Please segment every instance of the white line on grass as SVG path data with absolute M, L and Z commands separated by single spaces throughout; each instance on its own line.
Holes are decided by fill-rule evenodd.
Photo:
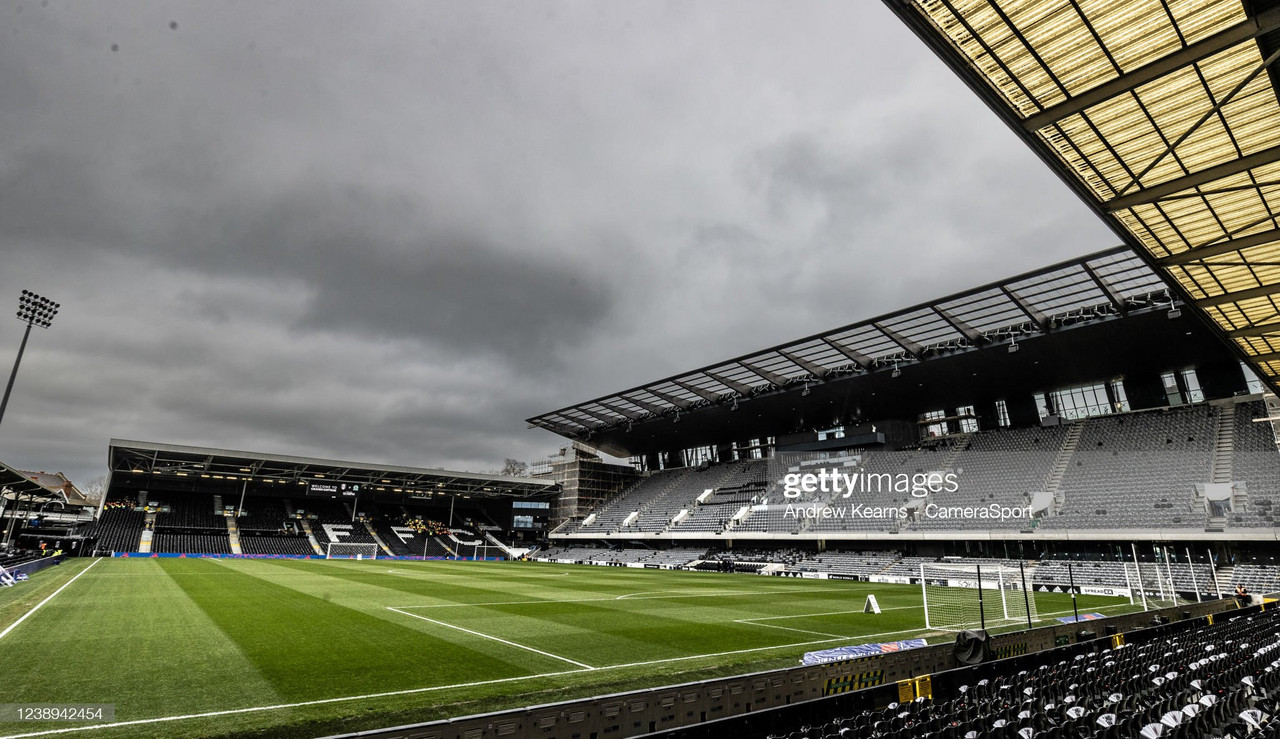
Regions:
M 1044 617 L 1050 617 L 1075 613 L 1073 609 L 1043 613 L 1038 613 L 1035 622 L 1048 622 L 1050 619 Z M 1133 604 L 1114 604 L 1112 605 L 1106 605 L 1090 607 L 1086 610 L 1090 611 L 1088 612 L 1113 610 L 1126 607 L 1132 607 Z M 1083 620 L 1078 623 L 1086 623 Z
M 345 702 L 416 694 L 460 688 L 464 688 L 584 673 L 588 670 L 577 669 L 490 680 L 323 699 L 285 704 L 279 704 L 109 723 L 0 736 L 0 739 L 13 739 L 74 733 L 126 726 L 144 725 L 176 721 L 269 711 Z M 901 631 L 818 640 L 769 646 L 628 663 L 593 668 L 595 672 L 741 654 L 814 645 L 856 638 L 871 638 L 917 632 L 922 629 L 910 629 Z
M 750 622 L 770 620 L 778 620 L 800 618 L 825 616 L 836 615 L 859 614 L 866 613 L 861 609 L 849 610 L 829 612 L 774 616 L 766 617 L 755 617 L 741 620 L 745 622 Z M 907 605 L 909 606 L 887 607 L 880 609 L 883 611 L 913 609 L 922 609 L 922 605 Z
M 844 641 L 858 639 L 870 639 L 901 634 L 911 634 L 925 632 L 923 627 L 870 634 L 863 634 L 779 645 L 735 650 L 709 654 L 692 655 L 680 657 L 668 658 L 605 666 L 596 669 L 607 670 L 676 662 L 702 658 L 718 657 L 749 653 L 768 650 L 825 644 L 835 641 Z
M 459 626 L 436 620 L 390 607 L 387 609 L 400 614 L 432 623 L 441 626 L 453 629 L 532 652 L 578 666 L 586 670 L 596 669 L 591 666 L 574 660 L 510 641 L 494 636 L 475 631 Z
M 141 725 L 278 710 L 370 699 L 374 699 L 431 692 L 459 688 L 467 688 L 547 677 L 566 675 L 581 672 L 581 670 L 564 671 L 447 685 L 408 689 L 353 696 L 348 696 L 291 703 L 261 706 L 125 721 L 7 735 L 0 739 L 17 739 Z
M 745 595 L 765 595 L 790 594 L 794 591 L 776 590 L 758 591 L 702 592 L 692 593 L 656 594 L 664 591 L 647 591 L 643 593 L 632 593 L 625 596 L 584 598 L 574 599 L 547 599 L 469 603 L 455 603 L 416 605 L 403 605 L 392 607 L 402 609 L 424 609 L 519 605 L 555 604 L 615 601 L 625 598 L 629 600 L 651 600 L 714 597 L 726 595 L 732 596 Z M 823 589 L 809 592 L 833 592 L 839 589 Z M 647 595 L 647 597 L 633 597 L 631 596 Z
M 668 594 L 670 591 L 642 591 L 616 596 L 613 600 L 634 599 L 640 600 L 668 598 L 689 597 L 731 596 L 765 594 L 764 591 L 727 591 L 703 592 L 680 594 Z M 638 596 L 655 596 L 655 598 L 643 598 Z
M 56 590 L 56 591 L 44 599 L 7 628 L 0 632 L 0 639 L 2 639 L 26 619 L 51 600 L 86 572 L 99 562 L 101 558 L 95 560 Z
M 771 624 L 757 623 L 750 619 L 742 619 L 733 621 L 736 623 L 755 626 L 796 632 L 835 638 L 847 638 L 828 633 L 790 627 L 779 626 Z

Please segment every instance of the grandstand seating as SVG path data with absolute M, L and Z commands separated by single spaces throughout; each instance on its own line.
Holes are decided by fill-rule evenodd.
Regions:
M 621 548 L 615 549 L 579 547 L 554 547 L 534 553 L 534 560 L 571 559 L 577 561 L 595 561 L 625 564 L 649 564 L 661 566 L 679 566 L 704 557 L 706 550 L 702 548 L 694 548 L 680 547 L 662 550 L 654 549 L 635 549 Z
M 241 550 L 245 554 L 284 555 L 314 555 L 315 552 L 306 536 L 279 536 L 255 533 L 242 533 L 240 537 Z
M 1275 497 L 1280 490 L 1280 460 L 1269 424 L 1251 422 L 1267 412 L 1261 401 L 1240 401 L 1234 408 L 1206 403 L 1082 419 L 1063 426 L 989 430 L 931 443 L 911 450 L 855 450 L 715 465 L 706 470 L 692 468 L 659 471 L 634 483 L 598 508 L 591 523 L 566 532 L 624 537 L 629 534 L 705 532 L 709 537 L 737 533 L 804 534 L 1033 528 L 1086 530 L 1128 528 L 1205 530 L 1210 514 L 1196 490 L 1212 480 L 1220 413 L 1235 414 L 1231 476 L 1241 490 L 1236 508 L 1229 513 L 1229 526 L 1248 527 L 1275 526 Z M 900 490 L 860 491 L 849 498 L 830 492 L 813 492 L 790 498 L 783 496 L 783 476 L 819 466 L 859 471 L 867 475 L 955 472 L 959 489 L 935 491 L 923 500 Z M 1030 504 L 1033 493 L 1056 493 L 1055 501 L 1041 518 L 981 519 L 928 517 L 922 505 L 1022 508 Z M 907 516 L 862 517 L 849 514 L 857 503 L 866 508 L 907 509 Z M 745 505 L 750 512 L 743 520 L 730 522 Z M 686 508 L 690 515 L 673 525 L 671 519 Z M 697 499 L 706 488 L 714 492 L 699 505 Z M 802 506 L 818 515 L 795 515 Z M 1071 447 L 1066 439 L 1076 433 Z M 1055 475 L 1055 465 L 1066 465 Z
M 352 520 L 352 512 L 343 501 L 309 498 L 306 502 L 306 510 L 317 515 L 318 519 L 312 522 L 312 532 L 322 548 L 332 541 L 347 543 L 374 544 L 375 540 L 360 520 Z M 334 536 L 329 536 L 329 531 L 334 531 Z
M 1088 419 L 1060 487 L 1064 503 L 1059 515 L 1044 519 L 1043 527 L 1057 529 L 1151 528 L 1156 527 L 1205 529 L 1205 511 L 1193 511 L 1194 485 L 1210 480 L 1214 439 L 1216 409 L 1205 404 Z
M 137 552 L 145 522 L 145 513 L 131 510 L 135 501 L 108 500 L 98 520 L 86 535 L 97 540 L 96 547 L 100 551 L 123 552 Z
M 226 534 L 220 535 L 189 533 L 177 533 L 157 530 L 153 535 L 151 551 L 157 553 L 219 554 L 230 554 L 231 550 L 229 538 Z
M 1280 496 L 1280 456 L 1277 451 L 1271 423 L 1255 423 L 1254 419 L 1265 418 L 1269 415 L 1265 405 L 1261 400 L 1237 404 L 1235 409 L 1234 444 L 1232 479 L 1238 484 L 1243 483 L 1246 501 L 1241 510 L 1232 510 L 1228 516 L 1230 526 L 1255 527 L 1270 527 L 1276 525 L 1280 511 L 1274 510 L 1275 499 Z
M 661 494 L 667 487 L 678 483 L 693 472 L 692 468 L 657 471 L 630 484 L 617 495 L 602 505 L 596 513 L 596 518 L 589 524 L 580 524 L 579 531 L 583 533 L 613 533 L 619 530 L 626 519 L 634 512 L 639 510 Z
M 1259 593 L 1280 591 L 1280 565 L 1270 564 L 1254 564 L 1250 563 L 1235 566 L 1231 584 L 1221 583 L 1224 590 L 1233 590 L 1235 584 L 1243 584 L 1250 592 Z
M 540 561 L 561 560 L 584 560 L 590 558 L 590 553 L 603 550 L 602 548 L 572 545 L 567 546 L 551 546 L 534 552 L 531 556 L 534 560 Z
M 1280 620 L 1274 610 L 1187 629 L 1176 629 L 1145 642 L 1076 653 L 1069 660 L 1050 652 L 1023 661 L 1028 668 L 1017 673 L 992 665 L 985 674 L 972 669 L 973 681 L 959 685 L 951 699 L 923 699 L 844 716 L 817 726 L 802 726 L 788 733 L 768 735 L 770 739 L 829 739 L 834 737 L 939 738 L 984 737 L 1065 739 L 1069 737 L 1143 737 L 1277 736 L 1280 725 Z
M 213 496 L 185 493 L 176 495 L 166 495 L 162 504 L 160 500 L 150 501 L 159 505 L 167 505 L 171 511 L 157 513 L 155 523 L 157 529 L 226 529 L 224 517 L 215 513 Z
M 857 469 L 868 476 L 885 475 L 914 475 L 940 471 L 949 447 L 944 445 L 931 445 L 918 449 L 886 452 L 882 451 L 865 452 L 862 456 L 862 463 Z M 870 518 L 846 515 L 820 515 L 813 518 L 800 519 L 800 528 L 817 532 L 858 531 L 895 531 L 904 526 L 904 520 L 894 517 L 878 517 Z M 848 498 L 826 495 L 826 507 L 837 513 L 851 510 L 852 505 L 861 504 L 871 508 L 898 509 L 912 503 L 914 499 L 909 492 L 898 492 L 891 488 L 876 490 L 858 491 Z
M 1135 588 L 1140 581 L 1148 592 L 1162 592 L 1167 590 L 1171 578 L 1175 591 L 1183 593 L 1215 594 L 1220 587 L 1223 593 L 1229 593 L 1232 585 L 1218 580 L 1209 564 L 1197 564 L 1193 567 L 1185 563 L 1166 563 L 1144 562 L 1137 566 L 1130 562 L 1100 561 L 1072 561 L 1070 571 L 1066 561 L 1044 560 L 1036 568 L 1034 577 L 1035 583 L 1053 586 L 1068 586 L 1073 580 L 1077 586 L 1095 586 L 1125 588 Z
M 278 532 L 283 529 L 286 516 L 286 500 L 277 498 L 262 498 L 254 497 L 246 499 L 241 514 L 237 519 L 237 526 L 241 532 L 250 531 L 261 531 Z
M 769 486 L 769 460 L 750 460 L 727 465 L 725 473 L 714 485 L 711 496 L 701 502 L 697 502 L 697 496 L 685 506 L 690 512 L 688 517 L 677 524 L 674 530 L 681 532 L 698 531 L 717 533 L 724 531 L 732 518 L 743 506 L 751 504 L 758 500 Z
M 156 513 L 150 550 L 155 553 L 228 554 L 232 551 L 225 517 L 214 512 L 214 496 L 189 494 L 156 496 L 150 502 L 162 507 L 167 506 L 169 510 Z
M 769 532 L 779 534 L 792 533 L 798 531 L 802 524 L 802 520 L 795 516 L 787 516 L 788 504 L 777 504 L 753 506 L 747 518 L 733 527 L 733 531 L 754 532 Z
M 839 575 L 867 577 L 881 573 L 901 558 L 897 552 L 855 551 L 831 551 L 814 554 L 798 562 L 790 570 L 798 572 L 822 572 Z
M 800 562 L 805 559 L 805 554 L 798 550 L 790 548 L 773 549 L 753 548 L 740 548 L 738 549 L 713 551 L 706 554 L 704 559 L 710 561 L 752 562 L 752 563 L 792 565 Z
M 383 519 L 374 522 L 375 531 L 395 556 L 420 556 L 424 550 L 426 536 L 401 525 Z
M 1054 461 L 1065 440 L 1067 427 L 1054 427 L 991 431 L 975 434 L 963 443 L 964 447 L 951 465 L 957 476 L 957 488 L 954 492 L 943 489 L 930 495 L 929 501 L 940 506 L 982 506 L 996 504 L 1012 508 L 1029 505 L 1028 493 L 1043 491 Z M 911 527 L 920 530 L 956 528 L 956 522 L 947 519 L 920 517 Z M 992 519 L 984 524 L 990 528 L 1027 528 L 1029 520 L 1011 518 L 1006 520 Z

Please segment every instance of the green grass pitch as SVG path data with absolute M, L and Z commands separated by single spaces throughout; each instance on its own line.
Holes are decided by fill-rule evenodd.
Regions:
M 119 726 L 0 722 L 0 738 L 76 727 L 69 737 L 310 736 L 378 727 L 794 665 L 805 651 L 849 644 L 910 638 L 924 633 L 919 587 L 820 580 L 531 563 L 194 559 L 77 559 L 43 571 L 18 587 L 0 590 L 0 633 L 60 588 L 67 586 L 0 638 L 0 703 L 112 703 Z M 1069 596 L 1038 594 L 1036 606 L 1044 619 L 1071 609 Z M 1115 613 L 1130 608 L 1125 600 L 1081 596 L 1079 609 Z M 862 613 L 867 593 L 875 593 L 883 614 Z

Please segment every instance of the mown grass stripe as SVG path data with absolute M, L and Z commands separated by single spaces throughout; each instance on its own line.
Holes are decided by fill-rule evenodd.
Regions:
M 22 616 L 7 628 L 0 632 L 0 639 L 2 639 L 15 629 L 29 617 L 77 580 L 96 565 L 101 559 L 96 559 L 68 581 Z
M 179 586 L 239 647 L 281 696 L 289 700 L 331 697 L 357 691 L 375 693 L 397 687 L 452 682 L 449 676 L 474 675 L 479 678 L 512 677 L 537 672 L 422 631 L 331 602 L 332 596 L 308 594 L 240 572 L 228 578 L 199 578 L 178 571 L 170 573 Z M 199 562 L 202 567 L 220 567 L 210 562 Z

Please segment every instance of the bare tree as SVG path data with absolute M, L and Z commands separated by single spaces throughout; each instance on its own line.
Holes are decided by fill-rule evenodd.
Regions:
M 528 463 L 510 458 L 504 459 L 504 464 L 499 474 L 506 476 L 521 477 L 527 476 L 529 467 Z
M 104 497 L 106 492 L 106 476 L 99 476 L 86 483 L 84 487 L 80 489 L 86 499 L 98 505 L 102 503 Z

